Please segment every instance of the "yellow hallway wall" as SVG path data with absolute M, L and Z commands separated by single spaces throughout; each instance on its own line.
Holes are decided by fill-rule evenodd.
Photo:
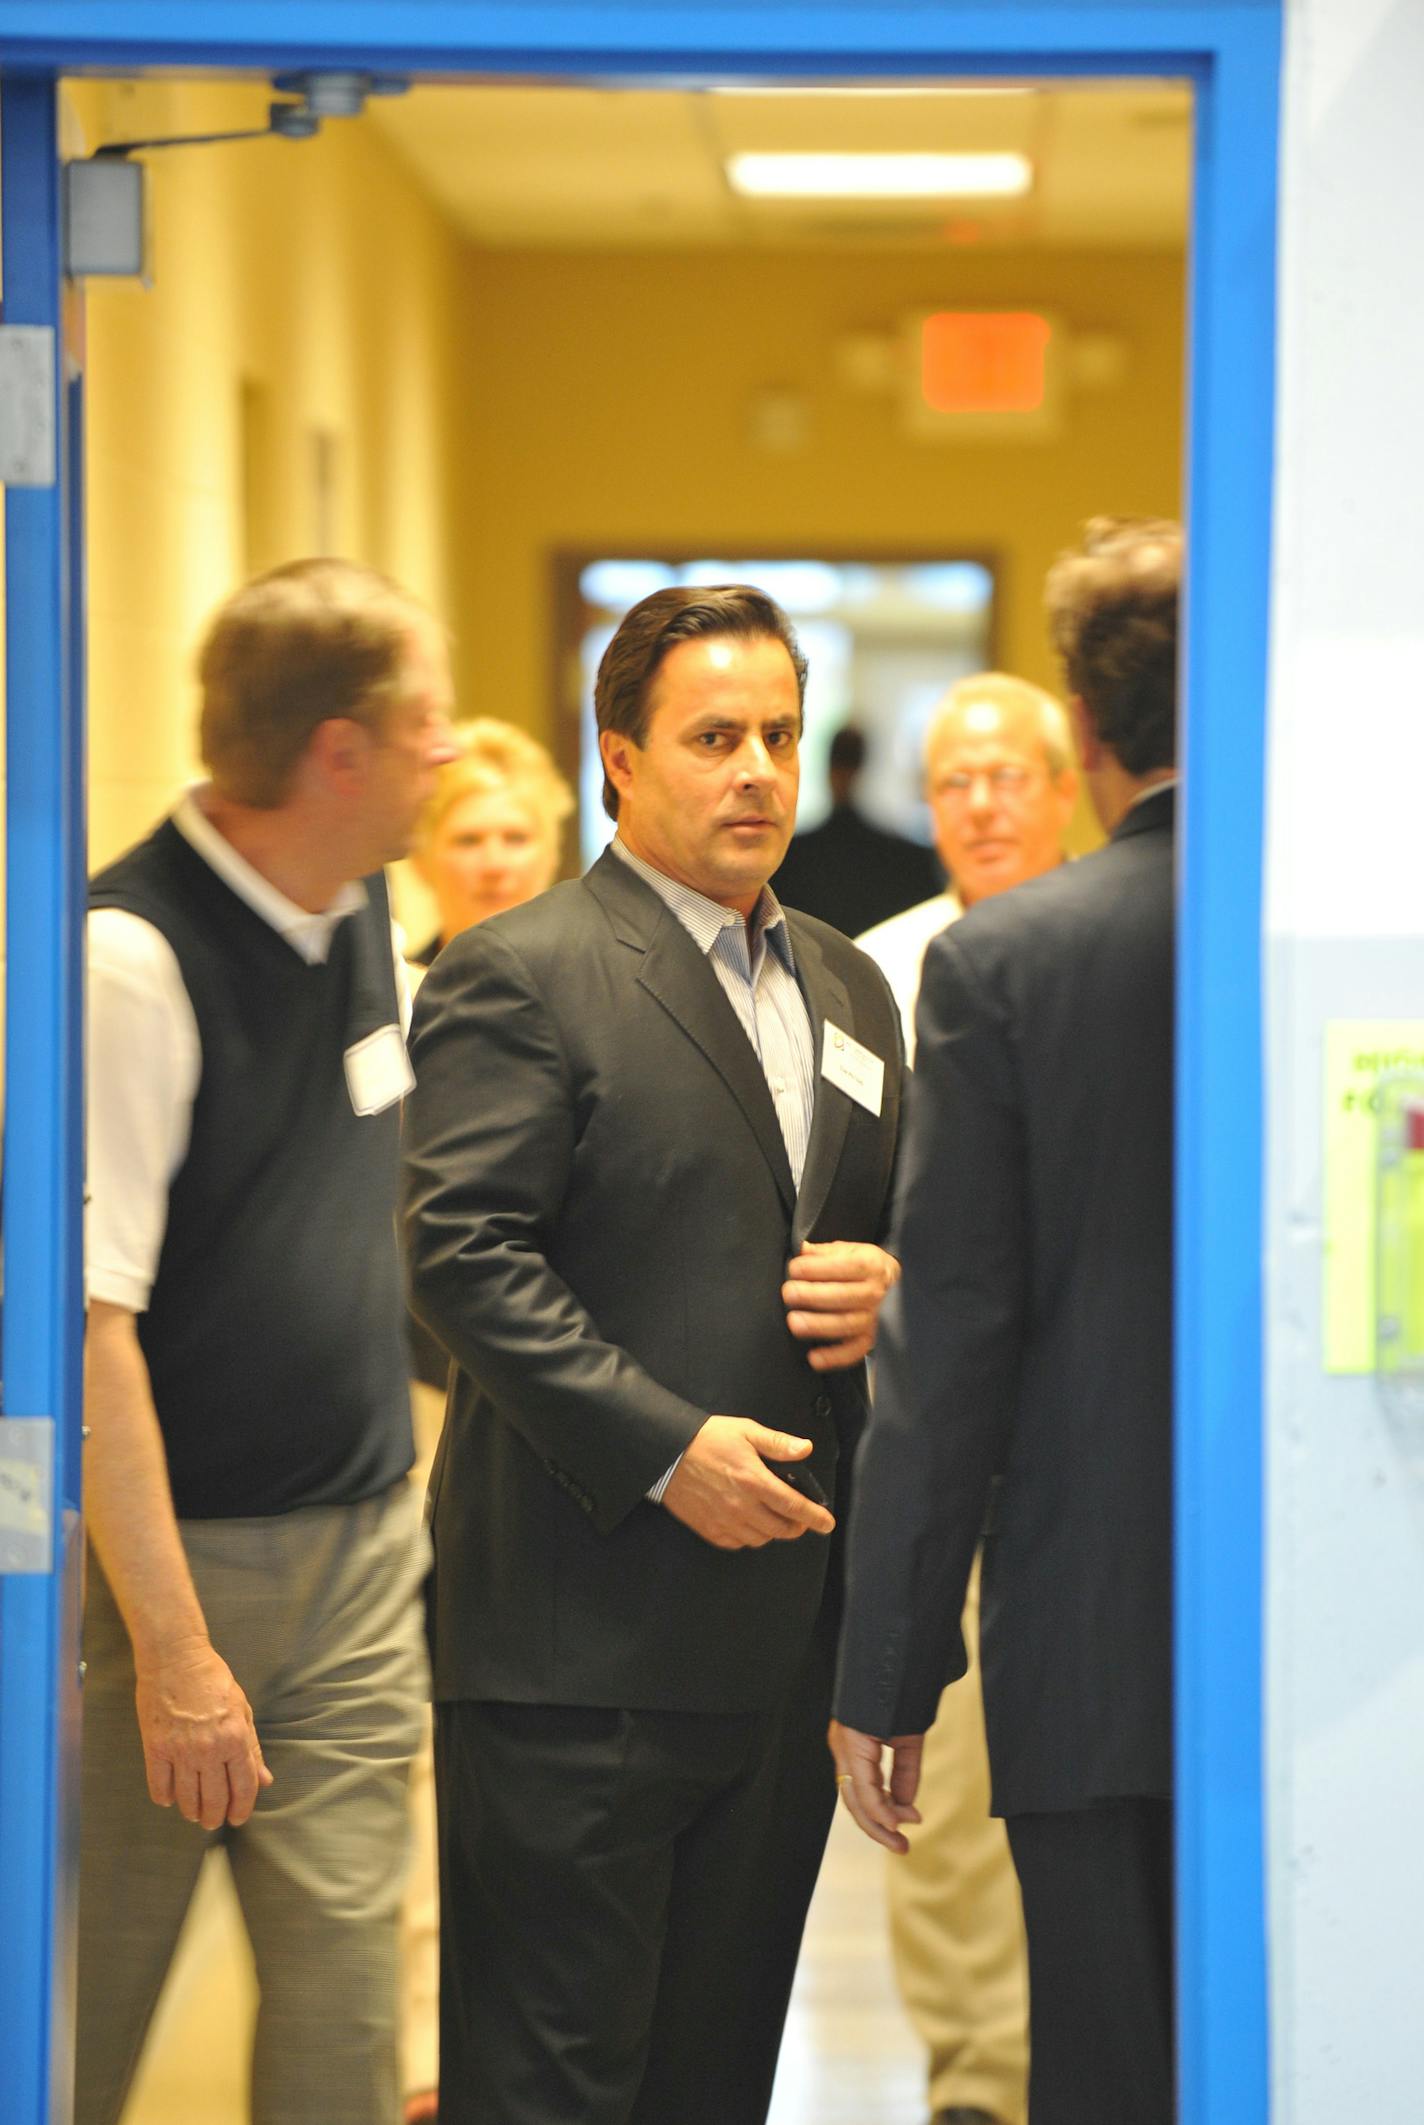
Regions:
M 461 281 L 461 244 L 376 131 L 358 122 L 331 122 L 313 142 L 260 141 L 164 151 L 149 157 L 152 285 L 89 283 L 87 383 L 92 858 L 98 865 L 150 827 L 194 768 L 192 652 L 205 615 L 249 570 L 317 548 L 317 432 L 333 471 L 325 526 L 331 549 L 382 567 L 448 615 L 456 531 L 448 438 L 457 383 L 456 293 Z M 67 94 L 89 150 L 108 139 L 259 124 L 270 93 L 260 86 L 152 82 L 72 84 Z
M 260 141 L 150 156 L 153 288 L 90 283 L 88 314 L 92 848 L 100 863 L 148 827 L 194 768 L 192 646 L 205 614 L 246 570 L 314 546 L 313 454 L 317 429 L 335 439 L 334 545 L 407 581 L 451 623 L 462 712 L 501 714 L 553 736 L 551 557 L 561 547 L 976 552 L 999 564 L 999 661 L 1047 684 L 1056 679 L 1040 616 L 1043 570 L 1083 517 L 1099 509 L 1175 510 L 1179 504 L 1183 308 L 1181 257 L 1163 253 L 547 253 L 476 249 L 454 233 L 370 123 L 333 121 L 315 142 Z M 837 380 L 836 345 L 849 332 L 890 329 L 906 309 L 940 305 L 1038 305 L 1122 343 L 1127 365 L 1115 389 L 1071 393 L 1056 441 L 949 447 L 910 440 L 890 398 L 852 394 Z M 259 84 L 75 83 L 66 91 L 86 146 L 136 133 L 215 130 L 258 122 L 268 95 Z M 768 386 L 798 392 L 809 414 L 806 448 L 778 455 L 752 442 L 750 408 Z
M 472 251 L 461 293 L 466 386 L 460 397 L 462 486 L 468 503 L 460 542 L 459 623 L 476 689 L 467 707 L 524 721 L 548 737 L 552 701 L 550 555 L 561 547 L 754 555 L 758 549 L 971 552 L 999 563 L 999 661 L 1047 686 L 1058 682 L 1041 617 L 1045 568 L 1087 515 L 1103 511 L 1175 513 L 1179 507 L 1183 366 L 1183 260 L 1170 253 L 909 254 L 509 253 Z M 910 440 L 889 397 L 850 393 L 837 379 L 836 344 L 851 332 L 892 328 L 902 313 L 924 307 L 1034 307 L 1056 312 L 1072 330 L 1112 334 L 1124 346 L 1125 371 L 1116 388 L 1070 394 L 1060 437 L 1050 442 L 951 446 Z M 780 455 L 751 440 L 751 404 L 768 387 L 787 387 L 806 401 L 806 447 Z

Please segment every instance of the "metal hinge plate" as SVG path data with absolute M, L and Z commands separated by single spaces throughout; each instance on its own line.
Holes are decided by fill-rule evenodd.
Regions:
M 56 406 L 56 334 L 49 326 L 0 325 L 0 484 L 12 487 L 43 488 L 55 486 L 57 475 Z
M 0 1574 L 47 1574 L 53 1568 L 53 1477 L 55 1425 L 51 1417 L 0 1417 Z

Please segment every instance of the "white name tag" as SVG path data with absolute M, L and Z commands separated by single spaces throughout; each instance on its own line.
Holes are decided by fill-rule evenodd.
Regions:
M 415 1078 L 399 1027 L 390 1023 L 368 1035 L 345 1051 L 344 1066 L 347 1085 L 354 1112 L 362 1117 L 378 1114 L 403 1098 L 415 1086 Z
M 885 1065 L 873 1052 L 827 1020 L 823 1030 L 822 1075 L 875 1116 L 881 1114 Z

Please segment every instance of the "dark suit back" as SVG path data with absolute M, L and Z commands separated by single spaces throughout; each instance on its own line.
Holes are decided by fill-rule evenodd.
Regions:
M 779 898 L 813 914 L 852 938 L 894 915 L 935 895 L 942 889 L 942 870 L 932 849 L 877 827 L 848 804 L 836 808 L 821 825 L 794 836 L 772 885 Z
M 1102 852 L 977 907 L 933 944 L 926 962 L 897 1236 L 908 1263 L 902 1305 L 888 1317 L 883 1341 L 886 1436 L 868 1442 L 853 1553 L 855 1637 L 848 1641 L 838 1709 L 849 1722 L 883 1734 L 927 1727 L 942 1683 L 962 1671 L 958 1608 L 991 1490 L 983 1569 L 982 1667 L 996 1810 L 1011 1814 L 1170 1791 L 1173 1034 L 1173 797 L 1167 792 L 1134 808 Z M 859 1556 L 881 1557 L 897 1540 L 918 1554 L 889 1585 L 861 1584 Z
M 880 1238 L 885 1223 L 900 1089 L 895 1007 L 878 969 L 823 924 L 787 918 L 818 1045 L 827 1016 L 887 1060 L 884 1109 L 877 1119 L 820 1078 L 799 1202 L 761 1066 L 711 968 L 661 899 L 610 854 L 586 877 L 462 935 L 439 957 L 418 998 L 411 1050 L 418 1081 L 406 1111 L 413 1302 L 459 1366 L 433 1482 L 435 1695 L 571 1705 L 738 1711 L 769 1704 L 804 1653 L 821 1596 L 828 1545 L 815 1537 L 732 1553 L 708 1545 L 644 1496 L 710 1413 L 739 1414 L 813 1438 L 813 1471 L 834 1497 L 841 1439 L 855 1439 L 864 1415 L 864 1374 L 815 1375 L 787 1328 L 780 1293 L 786 1262 L 804 1237 Z

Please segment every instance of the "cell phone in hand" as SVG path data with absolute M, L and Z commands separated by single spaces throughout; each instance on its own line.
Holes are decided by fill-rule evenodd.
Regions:
M 771 1472 L 790 1487 L 817 1505 L 830 1510 L 830 1502 L 817 1478 L 807 1462 L 784 1462 L 767 1460 L 765 1464 Z

